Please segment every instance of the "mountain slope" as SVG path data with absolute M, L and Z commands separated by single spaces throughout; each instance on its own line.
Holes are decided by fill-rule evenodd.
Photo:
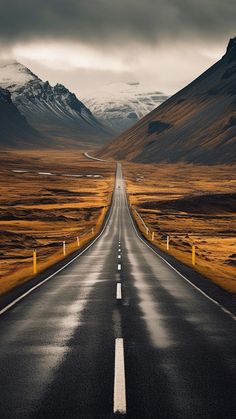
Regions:
M 127 159 L 139 162 L 174 162 L 183 161 L 208 164 L 236 162 L 236 38 L 230 40 L 226 54 L 219 61 L 186 87 L 166 101 L 109 145 L 98 153 L 102 157 L 112 156 L 117 159 Z
M 131 82 L 125 83 L 119 82 L 121 83 L 111 83 L 104 86 L 100 89 L 96 91 L 96 97 L 86 97 L 82 100 L 91 110 L 97 119 L 99 120 L 104 124 L 112 129 L 114 133 L 119 134 L 123 132 L 132 126 L 160 104 L 168 97 L 159 91 L 154 91 L 141 83 L 137 82 Z
M 32 146 L 36 146 L 43 143 L 43 140 L 38 132 L 30 126 L 24 117 L 20 113 L 16 106 L 12 102 L 10 93 L 8 90 L 0 88 L 0 146 L 5 147 L 16 147 L 20 145 L 22 147 L 28 147 L 29 143 Z
M 98 143 L 107 140 L 111 135 L 96 119 L 89 110 L 77 97 L 61 84 L 51 86 L 48 82 L 44 82 L 23 65 L 15 61 L 9 61 L 0 63 L 0 86 L 7 89 L 11 92 L 12 100 L 19 110 L 33 126 L 43 133 L 56 139 L 60 139 L 75 142 L 94 142 Z

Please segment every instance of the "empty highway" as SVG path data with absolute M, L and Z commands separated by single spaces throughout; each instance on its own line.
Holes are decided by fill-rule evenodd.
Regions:
M 71 419 L 107 419 L 122 417 L 134 419 L 232 419 L 236 415 L 235 378 L 236 363 L 235 318 L 223 307 L 216 304 L 169 265 L 139 238 L 129 214 L 121 168 L 118 164 L 112 210 L 104 230 L 94 244 L 62 270 L 6 309 L 2 306 L 0 318 L 0 380 L 1 384 L 0 419 Z

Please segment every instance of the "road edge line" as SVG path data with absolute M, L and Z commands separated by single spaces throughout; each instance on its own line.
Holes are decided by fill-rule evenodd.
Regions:
M 127 203 L 127 195 L 125 195 L 126 197 L 126 205 L 131 221 L 132 225 L 137 236 L 150 250 L 162 260 L 170 267 L 187 282 L 194 288 L 200 292 L 200 293 L 217 306 L 225 313 L 230 316 L 232 320 L 236 321 L 236 316 L 230 311 L 224 307 L 222 305 L 207 294 L 200 288 L 194 284 L 180 272 L 173 266 L 163 257 L 148 244 L 140 235 L 135 225 Z

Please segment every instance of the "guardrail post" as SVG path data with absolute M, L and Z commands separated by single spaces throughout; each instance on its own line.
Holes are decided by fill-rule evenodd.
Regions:
M 34 249 L 33 252 L 33 273 L 36 274 L 37 272 L 37 256 L 36 249 Z
M 66 243 L 67 242 L 63 241 L 63 254 L 65 257 L 66 253 Z
M 168 234 L 167 236 L 166 242 L 166 246 L 167 250 L 169 250 L 169 246 L 170 238 Z
M 192 265 L 195 265 L 196 263 L 196 250 L 195 245 L 192 245 Z

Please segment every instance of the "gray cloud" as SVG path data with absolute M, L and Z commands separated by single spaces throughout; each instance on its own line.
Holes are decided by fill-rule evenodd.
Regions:
M 13 43 L 17 41 L 47 38 L 57 38 L 80 41 L 95 44 L 107 44 L 133 41 L 144 42 L 154 42 L 172 38 L 179 39 L 189 37 L 208 38 L 217 40 L 235 35 L 236 9 L 236 0 L 109 0 L 1 0 L 0 11 L 0 40 L 5 43 Z

